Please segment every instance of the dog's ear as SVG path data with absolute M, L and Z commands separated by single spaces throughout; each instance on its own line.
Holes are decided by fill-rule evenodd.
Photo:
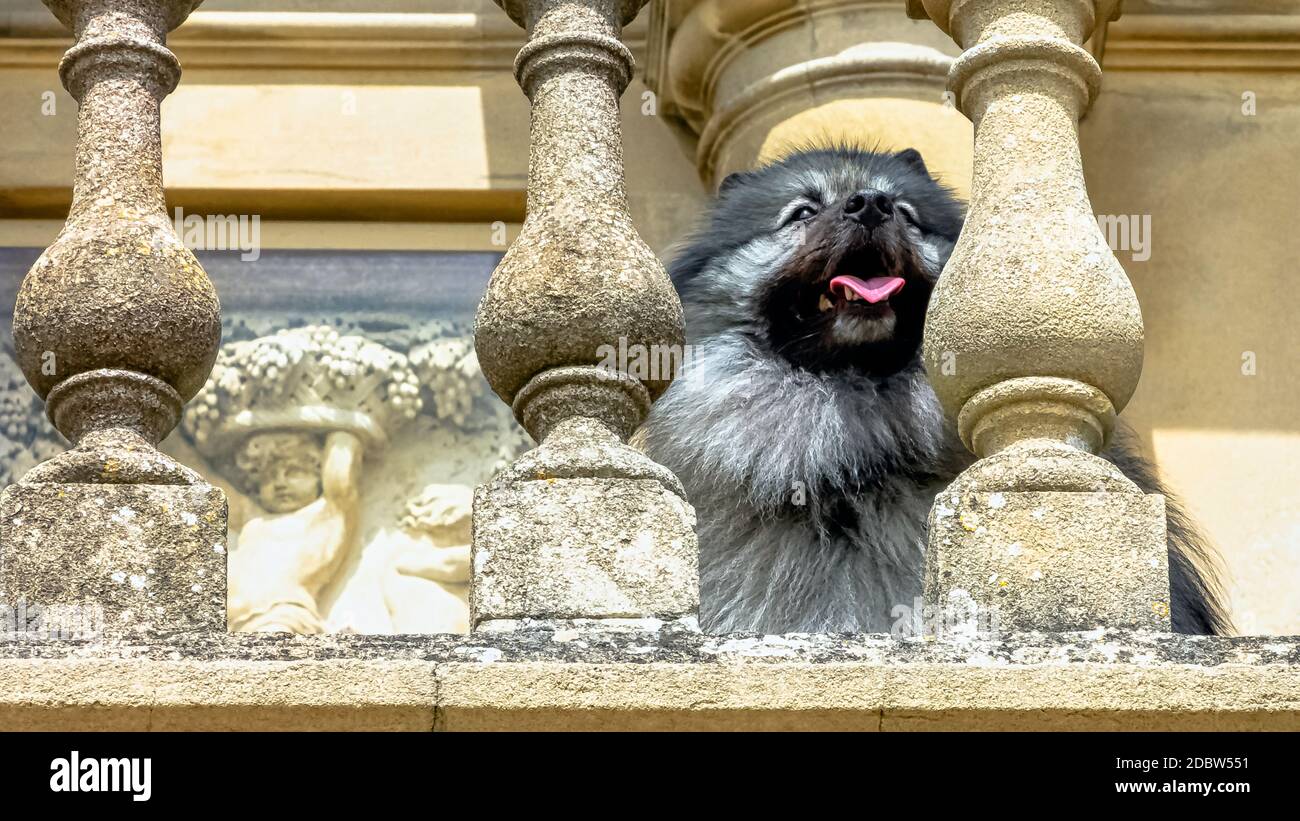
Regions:
M 750 172 L 735 172 L 730 174 L 723 179 L 719 185 L 717 195 L 721 196 L 738 184 L 749 178 Z
M 894 156 L 921 173 L 929 173 L 920 152 L 913 148 L 910 148 L 897 152 Z

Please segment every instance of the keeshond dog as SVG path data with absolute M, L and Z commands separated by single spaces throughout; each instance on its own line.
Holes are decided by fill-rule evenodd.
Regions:
M 928 514 L 935 496 L 974 460 L 946 419 L 922 369 L 920 346 L 927 301 L 962 227 L 964 204 L 930 175 L 918 151 L 886 152 L 842 147 L 800 151 L 770 165 L 728 177 L 708 218 L 670 265 L 671 276 L 685 307 L 690 362 L 653 409 L 637 438 L 653 459 L 677 472 L 698 514 L 702 628 L 711 632 L 889 632 L 896 604 L 910 605 L 921 595 Z M 1226 633 L 1229 627 L 1211 554 L 1178 504 L 1168 500 L 1172 624 L 1179 633 Z M 1146 492 L 1167 493 L 1123 431 L 1103 455 Z

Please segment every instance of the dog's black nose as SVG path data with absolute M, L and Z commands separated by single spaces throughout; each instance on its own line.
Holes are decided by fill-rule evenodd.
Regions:
M 894 206 L 892 200 L 888 195 L 876 190 L 868 189 L 853 194 L 846 200 L 843 211 L 845 219 L 853 220 L 867 227 L 875 227 L 893 218 Z

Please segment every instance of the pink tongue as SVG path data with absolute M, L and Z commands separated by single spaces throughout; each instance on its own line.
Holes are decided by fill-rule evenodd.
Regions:
M 864 281 L 854 276 L 837 276 L 831 280 L 829 287 L 833 292 L 838 288 L 850 289 L 864 300 L 870 303 L 877 303 L 885 300 L 902 289 L 906 281 L 900 277 L 874 277 Z

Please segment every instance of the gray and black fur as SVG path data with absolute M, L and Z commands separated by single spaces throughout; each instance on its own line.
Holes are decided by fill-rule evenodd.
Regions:
M 698 513 L 700 545 L 701 625 L 712 632 L 888 632 L 895 604 L 911 605 L 921 592 L 927 517 L 933 500 L 973 459 L 950 429 L 922 369 L 919 350 L 926 305 L 961 228 L 964 208 L 951 191 L 934 181 L 915 150 L 892 153 L 838 148 L 802 151 L 758 170 L 728 177 L 708 220 L 670 267 L 684 305 L 691 352 L 689 364 L 654 408 L 638 438 L 653 458 L 678 473 Z M 1177 503 L 1168 501 L 1172 623 L 1179 633 L 1223 633 L 1229 630 L 1210 553 Z M 870 303 L 827 288 L 833 276 L 903 278 L 905 285 L 882 303 Z M 1104 454 L 1146 492 L 1167 493 L 1124 434 Z

